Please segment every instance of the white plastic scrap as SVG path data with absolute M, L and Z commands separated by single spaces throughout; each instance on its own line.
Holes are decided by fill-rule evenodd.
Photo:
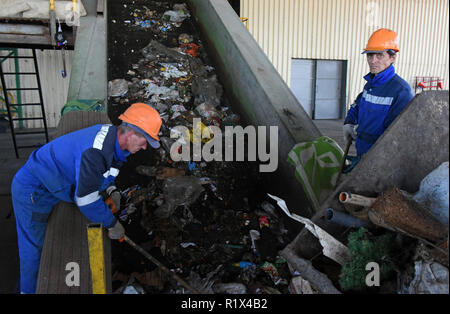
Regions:
M 172 105 L 171 110 L 174 112 L 185 112 L 186 110 L 186 108 L 182 105 L 174 104 L 176 105 Z
M 110 97 L 121 97 L 125 95 L 128 91 L 128 83 L 129 82 L 124 79 L 115 79 L 113 80 L 108 82 L 108 93 Z
M 172 77 L 176 78 L 183 77 L 187 76 L 189 74 L 185 71 L 180 71 L 175 65 L 168 63 L 161 63 L 161 65 L 166 69 L 163 71 L 161 71 L 161 75 L 165 77 L 167 79 Z
M 291 293 L 292 294 L 316 294 L 318 293 L 314 290 L 309 282 L 300 276 L 298 275 L 292 278 L 288 289 Z
M 144 290 L 138 283 L 134 282 L 135 280 L 133 276 L 132 278 L 130 278 L 128 285 L 125 287 L 122 293 L 123 294 L 145 294 L 145 292 Z
M 260 235 L 259 231 L 253 229 L 249 231 L 250 236 L 252 245 L 251 246 L 251 247 L 254 252 L 258 251 L 256 249 L 255 241 L 259 240 L 260 239 Z
M 183 22 L 186 18 L 190 17 L 190 13 L 185 10 L 178 10 L 176 11 L 170 10 L 165 12 L 164 12 L 163 16 L 168 16 L 170 21 L 171 22 L 175 23 L 179 23 Z
M 341 265 L 344 264 L 350 260 L 350 256 L 348 248 L 324 230 L 318 226 L 308 219 L 295 214 L 291 213 L 287 207 L 285 201 L 275 196 L 268 194 L 271 198 L 275 200 L 281 209 L 291 218 L 299 222 L 303 223 L 308 230 L 318 239 L 323 248 L 323 254 L 328 257 L 332 259 Z
M 196 244 L 192 242 L 187 242 L 183 243 L 180 243 L 180 247 L 181 246 L 184 248 L 186 248 L 190 246 L 196 246 Z
M 447 226 L 449 225 L 449 161 L 442 163 L 442 164 L 427 175 L 421 182 L 419 191 L 414 195 L 413 199 L 425 208 L 429 209 L 434 216 L 441 222 Z
M 231 283 L 217 283 L 212 286 L 213 291 L 218 294 L 245 294 L 247 293 L 247 289 L 245 285 L 241 283 L 237 283 L 233 282 Z
M 438 263 L 434 262 L 415 261 L 415 277 L 410 284 L 408 291 L 408 293 L 413 294 L 449 294 L 449 270 L 445 267 Z
M 151 83 L 149 83 L 149 84 L 146 88 L 146 92 L 145 97 L 148 98 L 153 95 L 157 95 L 161 99 L 176 99 L 179 95 L 177 90 L 171 89 L 164 86 L 159 86 L 155 84 Z

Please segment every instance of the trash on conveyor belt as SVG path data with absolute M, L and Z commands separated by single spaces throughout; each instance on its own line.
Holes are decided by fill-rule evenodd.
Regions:
M 118 117 L 134 102 L 144 103 L 158 110 L 163 122 L 159 136 L 162 147 L 138 152 L 128 158 L 115 182 L 122 194 L 121 206 L 116 215 L 123 225 L 128 238 L 159 262 L 158 266 L 124 242 L 112 241 L 112 281 L 114 294 L 186 294 L 193 290 L 207 294 L 279 294 L 356 293 L 448 293 L 448 225 L 448 163 L 442 166 L 447 178 L 437 172 L 426 178 L 414 200 L 429 207 L 436 219 L 446 222 L 446 232 L 442 232 L 426 219 L 415 219 L 414 230 L 403 223 L 413 215 L 399 216 L 395 210 L 398 206 L 377 206 L 384 222 L 399 226 L 414 234 L 418 231 L 431 242 L 424 242 L 394 228 L 382 228 L 364 215 L 376 199 L 371 196 L 369 205 L 343 204 L 345 213 L 329 207 L 322 221 L 316 222 L 289 212 L 282 199 L 268 194 L 256 161 L 208 161 L 195 155 L 194 151 L 185 150 L 185 145 L 209 144 L 217 135 L 211 130 L 246 124 L 224 91 L 219 75 L 206 50 L 188 5 L 182 1 L 157 1 L 129 0 L 108 3 L 108 78 L 109 82 L 108 115 L 114 124 L 120 124 Z M 334 236 L 320 226 L 324 223 L 344 226 L 346 230 Z M 298 236 L 289 232 L 287 223 L 306 226 Z M 186 154 L 190 159 L 175 160 L 172 156 Z M 312 253 L 303 248 L 301 257 L 296 245 L 309 247 Z M 296 243 L 297 239 L 307 238 L 308 243 Z M 176 146 L 176 133 L 183 145 Z M 371 277 L 378 267 L 379 275 Z M 441 234 L 447 235 L 447 239 L 440 239 Z M 167 269 L 161 272 L 161 264 Z
M 158 110 L 163 120 L 160 136 L 161 148 L 132 155 L 121 170 L 116 182 L 122 193 L 121 207 L 117 215 L 124 226 L 128 237 L 193 287 L 203 293 L 288 293 L 291 274 L 285 261 L 277 254 L 288 242 L 287 232 L 281 219 L 282 215 L 261 190 L 258 168 L 256 162 L 186 161 L 171 160 L 170 150 L 175 140 L 170 137 L 171 130 L 180 125 L 188 128 L 187 141 L 196 142 L 195 132 L 208 130 L 210 126 L 222 127 L 237 124 L 241 120 L 226 98 L 214 67 L 209 60 L 193 24 L 187 5 L 181 3 L 157 2 L 133 1 L 133 3 L 118 4 L 116 11 L 111 9 L 111 27 L 122 33 L 129 54 L 121 60 L 119 72 L 110 57 L 121 53 L 116 40 L 110 51 L 109 114 L 113 120 L 133 102 L 143 102 Z M 131 294 L 152 293 L 190 293 L 187 289 L 162 272 L 153 264 L 124 243 L 112 242 L 113 289 L 115 293 Z M 134 41 L 128 38 L 137 38 L 136 31 L 142 36 Z M 258 238 L 251 237 L 256 231 Z M 194 125 L 194 119 L 201 122 Z M 201 141 L 207 143 L 209 137 Z

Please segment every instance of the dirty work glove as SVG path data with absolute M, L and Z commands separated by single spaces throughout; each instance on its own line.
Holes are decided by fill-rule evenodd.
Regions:
M 109 228 L 108 229 L 108 235 L 110 239 L 115 240 L 121 239 L 125 234 L 125 230 L 124 228 L 118 220 L 115 225 L 113 227 Z
M 344 124 L 343 127 L 343 132 L 344 140 L 347 144 L 348 141 L 356 139 L 356 128 L 358 127 L 352 124 Z
M 353 169 L 360 160 L 361 158 L 361 156 L 346 156 L 346 160 L 348 160 L 352 163 L 349 165 L 345 165 L 342 172 L 344 173 L 348 173 L 353 170 Z
M 111 186 L 107 188 L 107 194 L 111 197 L 113 201 L 116 206 L 117 210 L 121 210 L 120 209 L 121 193 L 120 192 L 115 186 Z

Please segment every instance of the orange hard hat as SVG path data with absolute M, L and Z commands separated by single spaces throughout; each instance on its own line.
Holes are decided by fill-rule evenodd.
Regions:
M 399 51 L 398 42 L 398 37 L 395 31 L 384 28 L 381 28 L 374 32 L 370 37 L 367 43 L 367 45 L 364 49 L 363 53 L 375 53 L 390 50 L 397 52 Z
M 161 118 L 157 110 L 148 105 L 144 103 L 134 103 L 122 114 L 118 118 L 123 121 L 125 125 L 129 126 L 135 130 L 143 134 L 147 139 L 150 145 L 155 148 L 159 148 L 159 139 L 158 135 L 162 122 Z

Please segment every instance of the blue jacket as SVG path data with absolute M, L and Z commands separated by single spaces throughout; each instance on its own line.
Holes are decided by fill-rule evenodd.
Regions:
M 408 83 L 395 73 L 394 65 L 390 65 L 387 69 L 375 76 L 370 73 L 363 77 L 367 82 L 364 87 L 363 91 L 357 97 L 354 103 L 351 107 L 343 124 L 350 124 L 359 125 L 357 129 L 356 148 L 358 156 L 365 154 L 389 126 L 411 100 L 414 96 L 412 89 Z
M 117 140 L 117 127 L 110 125 L 103 125 L 99 124 L 61 136 L 43 146 L 32 153 L 25 166 L 53 196 L 63 201 L 76 203 L 85 217 L 94 222 L 101 222 L 105 228 L 111 227 L 116 223 L 116 219 L 102 199 L 100 193 L 113 183 L 119 171 L 129 152 L 121 150 Z

